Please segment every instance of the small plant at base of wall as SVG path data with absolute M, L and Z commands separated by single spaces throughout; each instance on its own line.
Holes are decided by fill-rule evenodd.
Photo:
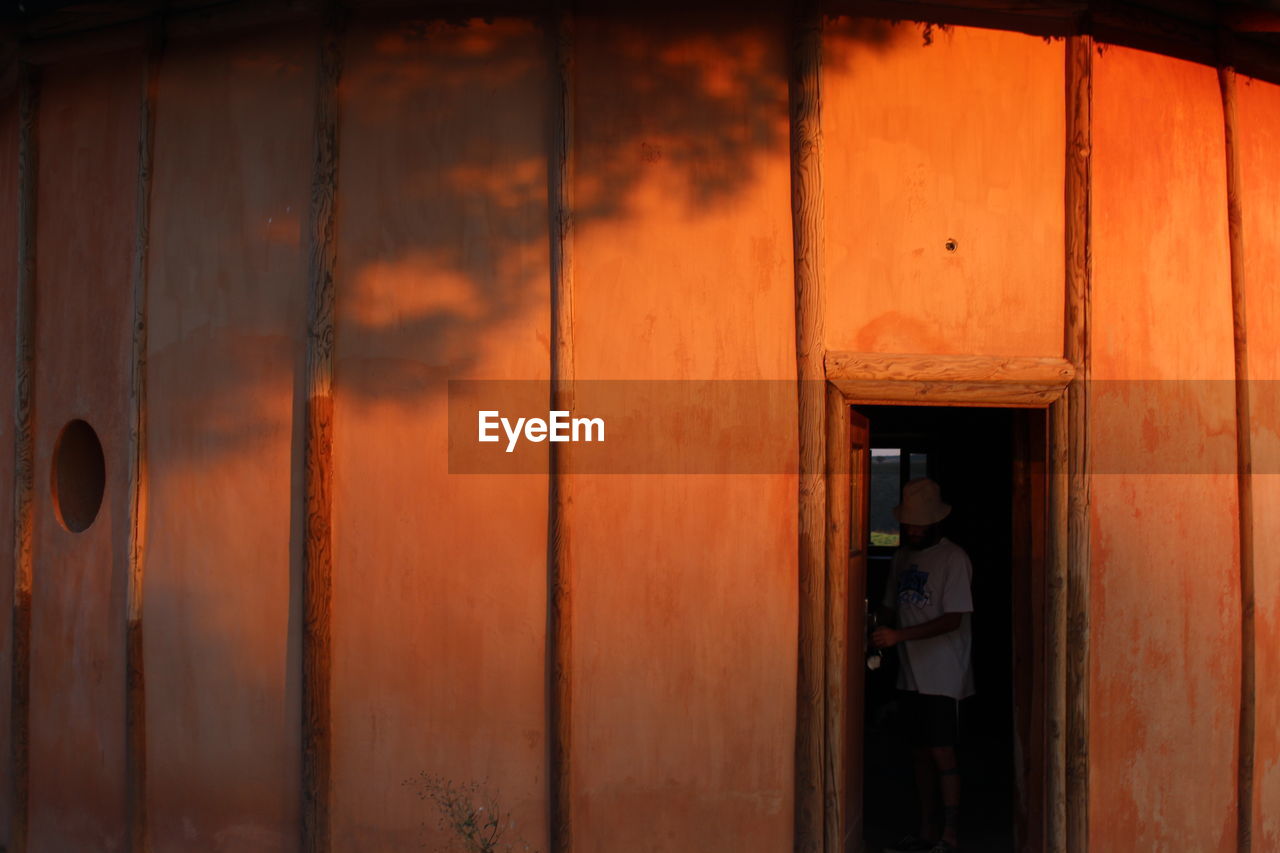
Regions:
M 454 842 L 445 850 L 462 850 L 468 853 L 538 853 L 524 840 L 504 841 L 504 836 L 514 828 L 511 814 L 502 810 L 495 796 L 477 782 L 456 783 L 439 775 L 424 772 L 417 777 L 406 780 L 404 784 L 414 789 L 420 799 L 433 804 L 438 812 L 438 828 Z

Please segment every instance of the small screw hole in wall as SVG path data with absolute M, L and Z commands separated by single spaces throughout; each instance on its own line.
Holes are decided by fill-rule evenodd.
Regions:
M 954 253 L 958 248 L 958 244 L 956 240 L 952 239 L 947 239 L 944 244 L 946 251 L 950 253 Z
M 54 506 L 59 522 L 70 532 L 82 532 L 92 524 L 101 507 L 105 486 L 105 462 L 102 446 L 94 429 L 85 420 L 71 420 L 62 430 L 54 447 L 51 484 Z

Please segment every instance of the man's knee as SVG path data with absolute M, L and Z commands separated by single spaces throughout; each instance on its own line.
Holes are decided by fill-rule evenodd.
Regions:
M 956 756 L 954 747 L 947 746 L 945 747 L 934 747 L 930 749 L 933 762 L 941 775 L 954 775 L 958 774 L 958 769 Z

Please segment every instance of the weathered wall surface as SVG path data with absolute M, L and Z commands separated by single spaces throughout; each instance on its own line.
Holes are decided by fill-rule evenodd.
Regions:
M 424 773 L 483 785 L 515 819 L 508 839 L 547 848 L 546 477 L 450 473 L 447 448 L 449 378 L 546 380 L 550 366 L 547 181 L 552 62 L 546 34 L 528 20 L 466 23 L 355 21 L 347 32 L 341 101 L 334 421 L 333 847 L 373 852 L 436 842 L 434 809 L 402 783 Z M 179 39 L 168 47 L 159 88 L 148 312 L 149 505 L 145 594 L 149 818 L 156 850 L 294 851 L 298 840 L 301 430 L 316 32 Z M 1213 69 L 1112 47 L 1095 59 L 1093 626 L 1091 840 L 1095 849 L 1232 848 L 1239 613 L 1231 337 L 1221 114 Z M 716 444 L 755 475 L 571 474 L 568 516 L 574 591 L 574 833 L 580 851 L 776 851 L 791 847 L 797 625 L 795 413 L 789 399 Z M 784 20 L 746 13 L 586 18 L 576 21 L 574 371 L 583 380 L 793 380 L 795 367 Z M 1060 356 L 1063 347 L 1063 44 L 964 27 L 946 31 L 841 18 L 827 30 L 824 89 L 828 347 L 860 351 Z M 124 602 L 132 249 L 141 58 L 133 54 L 48 68 L 40 114 L 37 371 L 37 526 L 32 671 L 32 851 L 114 849 L 124 833 Z M 1257 845 L 1280 846 L 1280 542 L 1270 520 L 1280 507 L 1280 393 L 1256 385 L 1258 636 Z M 1253 377 L 1280 379 L 1280 219 L 1280 87 L 1240 84 Z M 88 418 L 107 449 L 107 497 L 97 522 L 84 534 L 67 533 L 53 516 L 47 481 L 54 437 L 71 417 Z M 631 421 L 686 451 L 719 414 L 675 390 L 668 407 Z M 0 262 L 15 260 L 17 170 L 0 170 Z M 13 548 L 0 551 L 0 652 L 8 651 Z M 0 454 L 0 532 L 11 536 L 13 453 Z M 0 161 L 16 163 L 16 101 L 0 103 Z M 0 400 L 13 400 L 13 348 L 0 349 Z M 0 305 L 14 305 L 13 277 L 0 275 Z M 8 746 L 8 702 L 0 702 L 0 751 Z
M 299 823 L 299 612 L 296 598 L 300 518 L 293 515 L 291 494 L 300 481 L 300 405 L 295 394 L 304 357 L 307 259 L 303 239 L 308 215 L 317 46 L 305 31 L 294 36 L 242 37 L 170 44 L 158 90 L 148 310 L 149 515 L 144 601 L 150 823 L 157 851 L 287 851 L 296 849 Z
M 1239 676 L 1239 610 L 1232 335 L 1227 239 L 1223 123 L 1216 73 L 1213 69 L 1111 46 L 1095 58 L 1093 128 L 1093 377 L 1090 428 L 1096 475 L 1092 483 L 1090 846 L 1096 849 L 1233 849 Z
M 1280 147 L 1280 86 L 1240 77 L 1238 84 L 1239 155 L 1241 162 L 1247 312 L 1250 367 L 1254 472 L 1255 602 L 1257 700 L 1253 848 L 1260 850 L 1280 849 L 1280 523 L 1280 421 Z
M 573 475 L 569 524 L 574 596 L 574 842 L 582 851 L 774 851 L 791 846 L 796 644 L 796 481 L 794 477 L 795 419 L 793 404 L 768 412 L 762 431 L 725 434 L 729 446 L 761 463 L 759 476 Z M 579 20 L 577 27 L 575 370 L 579 379 L 664 379 L 673 393 L 642 428 L 670 436 L 672 454 L 721 423 L 701 405 L 677 406 L 679 379 L 790 379 L 795 371 L 785 51 L 783 20 L 743 14 L 727 28 L 723 16 Z M 783 462 L 765 463 L 769 444 L 782 449 Z
M 546 379 L 550 371 L 546 177 L 550 62 L 544 35 L 527 21 L 499 20 L 460 27 L 440 23 L 358 24 L 348 33 L 341 105 L 335 370 L 333 599 L 334 847 L 346 851 L 378 851 L 444 841 L 436 832 L 436 811 L 402 783 L 422 773 L 483 785 L 516 820 L 509 837 L 546 850 L 545 672 L 547 477 L 449 474 L 447 379 Z
M 142 68 L 138 54 L 121 54 L 104 61 L 69 63 L 45 70 L 41 84 L 36 255 L 38 298 L 35 335 L 35 516 L 31 651 L 30 732 L 30 851 L 118 850 L 124 831 L 124 589 L 129 517 L 128 489 L 129 403 L 137 134 Z M 82 533 L 70 533 L 56 517 L 49 483 L 53 449 L 64 424 L 77 417 L 88 421 L 98 434 L 106 459 L 106 492 L 95 523 Z
M 827 246 L 826 338 L 830 349 L 881 352 L 1058 356 L 1062 355 L 1065 124 L 1063 43 L 1020 34 L 967 28 L 933 29 L 929 45 L 917 24 L 843 18 L 828 26 L 824 43 L 823 144 Z M 947 240 L 957 241 L 954 253 L 944 248 Z
M 0 415 L 0 756 L 11 755 L 11 706 L 9 701 L 12 669 L 12 612 L 14 565 L 13 533 L 14 455 L 11 451 L 14 439 L 14 417 Z M 10 341 L 10 346 L 0 345 L 0 411 L 7 412 L 12 409 L 15 377 L 15 348 L 12 344 L 15 336 L 16 275 L 0 275 L 0 341 Z M 12 272 L 17 270 L 17 168 L 2 168 L 0 172 L 0 264 Z M 16 164 L 18 144 L 18 102 L 16 93 L 0 100 L 0 163 Z M 11 836 L 12 763 L 4 760 L 0 765 L 0 844 L 9 845 Z

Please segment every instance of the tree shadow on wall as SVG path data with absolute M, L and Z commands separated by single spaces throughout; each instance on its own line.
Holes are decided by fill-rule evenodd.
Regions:
M 239 72 L 259 77 L 255 94 L 243 78 L 199 90 L 222 98 L 206 105 L 216 144 L 187 136 L 182 155 L 236 184 L 213 193 L 185 173 L 167 179 L 164 206 L 185 224 L 160 244 L 167 282 L 153 282 L 149 463 L 156 527 L 146 594 L 150 635 L 171 648 L 148 664 L 175 740 L 245 756 L 277 742 L 265 725 L 279 726 L 288 741 L 299 700 L 302 454 L 305 396 L 306 251 L 311 129 L 296 99 L 314 96 L 314 46 L 274 58 L 270 33 L 259 33 Z M 340 103 L 334 387 L 338 477 L 372 482 L 394 494 L 420 474 L 437 475 L 445 447 L 439 411 L 450 378 L 500 376 L 545 380 L 550 369 L 548 164 L 554 112 L 552 43 L 541 21 L 517 18 L 462 22 L 382 18 L 352 21 L 345 34 Z M 739 10 L 733 17 L 681 11 L 585 16 L 574 23 L 575 219 L 580 229 L 627 223 L 643 217 L 654 186 L 690 221 L 740 205 L 766 169 L 785 169 L 788 156 L 787 23 L 783 10 Z M 367 751 L 382 761 L 413 755 L 412 773 L 457 754 L 456 741 L 475 745 L 467 758 L 526 788 L 520 756 L 543 749 L 541 729 L 518 726 L 519 712 L 488 708 L 449 717 L 460 696 L 482 696 L 499 683 L 518 698 L 532 669 L 516 665 L 542 649 L 504 651 L 478 664 L 462 650 L 496 645 L 490 625 L 522 625 L 542 604 L 521 585 L 542 554 L 505 564 L 493 554 L 519 551 L 523 540 L 508 532 L 492 538 L 487 566 L 468 565 L 475 555 L 444 540 L 464 538 L 448 526 L 478 499 L 452 482 L 433 478 L 413 504 L 369 521 L 349 499 L 342 524 L 370 540 L 365 557 L 345 563 L 334 587 L 340 609 L 378 615 L 376 630 L 344 629 L 344 661 L 365 660 L 358 673 L 334 664 L 347 696 L 361 696 L 358 725 L 372 727 Z M 401 813 L 384 801 L 399 775 L 371 783 L 348 808 L 368 823 L 352 830 L 383 850 L 404 840 Z M 290 499 L 288 648 L 283 656 L 264 655 L 280 616 L 275 521 L 255 517 L 256 507 L 275 507 Z M 202 603 L 222 597 L 219 569 L 227 564 L 272 572 L 253 587 L 260 614 L 217 612 Z M 290 162 L 290 194 L 253 185 L 254 161 Z M 357 435 L 365 412 L 390 406 L 397 410 L 366 438 Z M 218 743 L 226 719 L 257 735 L 229 747 Z M 224 798 L 228 815 L 252 810 L 248 788 Z M 288 123 L 261 93 L 270 85 L 289 100 Z M 292 745 L 267 763 L 292 769 L 299 759 Z M 543 806 L 524 801 L 521 821 L 537 827 Z M 203 697 L 215 695 L 233 712 L 203 713 Z M 239 494 L 250 481 L 271 485 L 270 496 Z M 867 45 L 882 45 L 888 26 L 865 29 Z M 782 182 L 773 203 L 789 211 L 790 198 Z M 282 696 L 272 693 L 271 670 L 283 674 Z M 343 584 L 359 584 L 360 595 L 343 598 Z M 158 133 L 157 152 L 176 141 Z M 430 566 L 414 561 L 435 547 Z M 404 560 L 383 560 L 384 545 Z
M 448 378 L 548 378 L 550 367 L 550 317 L 548 171 L 555 117 L 553 41 L 542 18 L 452 20 L 380 16 L 351 20 L 343 35 L 336 234 L 335 395 L 415 406 L 446 393 Z M 291 352 L 296 418 L 300 417 L 305 353 L 311 114 L 319 33 L 278 35 L 268 32 L 176 45 L 173 52 L 201 53 L 215 66 L 228 50 L 241 50 L 223 81 L 199 80 L 162 94 L 156 111 L 185 110 L 188 125 L 211 124 L 209 140 L 180 148 L 186 171 L 158 187 L 153 218 L 173 235 L 151 249 L 165 255 L 150 305 L 152 370 L 171 373 L 214 361 L 227 369 L 203 371 L 199 381 L 162 380 L 169 395 L 151 404 L 197 414 L 206 431 L 197 449 L 203 456 L 231 451 L 291 426 L 273 401 L 286 354 Z M 573 21 L 574 219 L 579 230 L 646 222 L 654 193 L 691 223 L 741 204 L 759 205 L 762 173 L 785 166 L 789 152 L 786 10 L 743 7 L 732 15 L 680 10 L 584 15 Z M 879 51 L 893 39 L 889 22 L 869 22 L 840 30 L 842 37 Z M 284 157 L 291 163 L 288 183 L 253 175 Z M 174 96 L 208 105 L 205 114 L 171 103 Z M 781 184 L 771 204 L 788 211 L 791 200 Z M 212 196 L 201 173 L 226 175 Z M 155 142 L 161 158 L 175 143 L 160 131 Z M 293 322 L 282 328 L 279 303 L 287 303 Z M 274 38 L 292 47 L 271 52 Z M 173 346 L 186 351 L 168 365 Z
M 542 22 L 508 19 L 484 22 L 409 21 L 354 25 L 348 34 L 343 83 L 338 268 L 337 393 L 415 399 L 445 378 L 492 375 L 546 378 L 550 359 L 548 167 L 555 115 L 552 44 Z M 633 220 L 646 192 L 659 192 L 692 220 L 739 203 L 767 165 L 786 162 L 788 147 L 786 20 L 781 13 L 748 10 L 731 19 L 699 13 L 582 16 L 573 23 L 573 216 L 579 230 Z M 520 370 L 502 370 L 507 347 L 523 362 Z M 865 32 L 872 44 L 885 33 L 872 27 Z M 774 203 L 787 210 L 791 200 L 781 194 Z M 367 371 L 358 369 L 352 358 L 366 358 Z M 537 349 L 520 343 L 536 334 Z

